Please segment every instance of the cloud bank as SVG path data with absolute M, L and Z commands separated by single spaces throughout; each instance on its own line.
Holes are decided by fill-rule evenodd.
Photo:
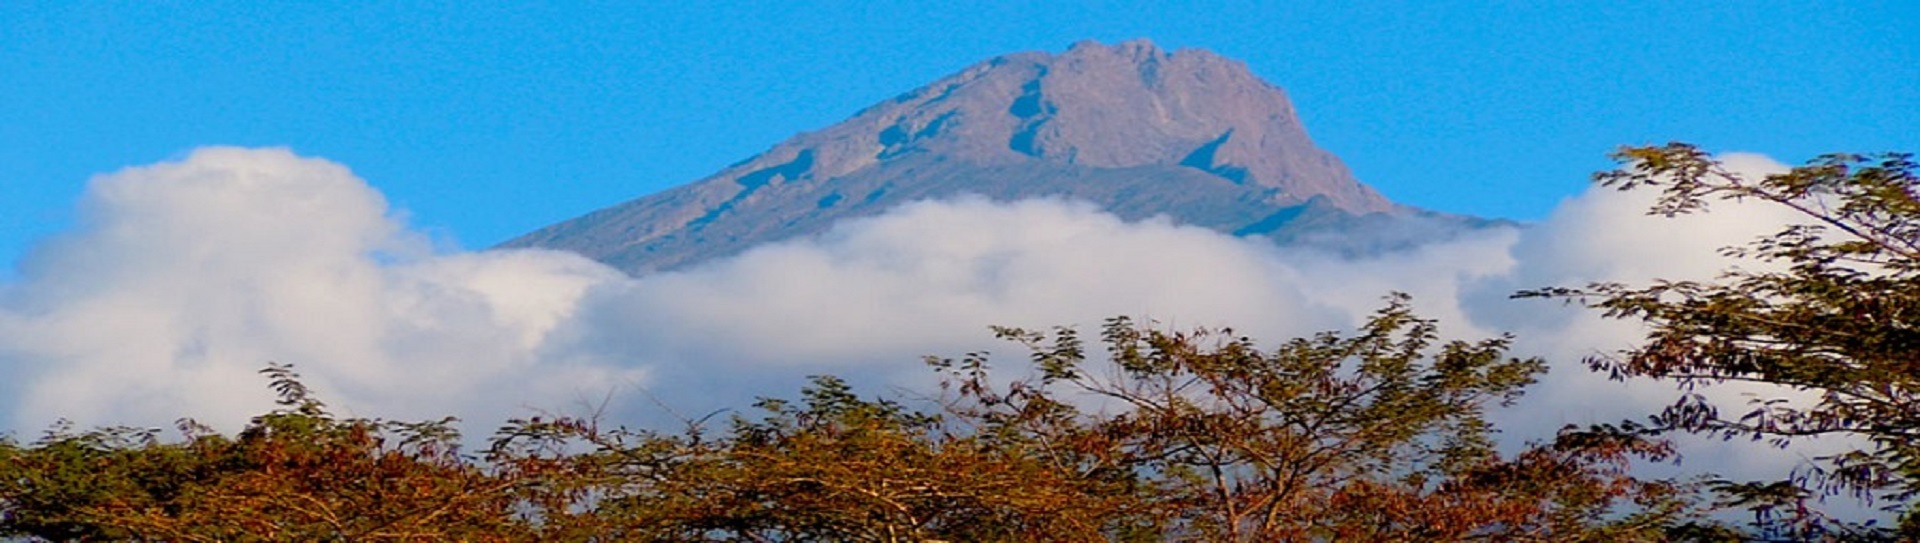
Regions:
M 179 160 L 104 175 L 91 182 L 76 229 L 43 243 L 21 261 L 20 279 L 0 289 L 0 428 L 31 434 L 59 417 L 87 424 L 164 425 L 185 416 L 232 428 L 270 405 L 271 395 L 255 372 L 270 361 L 296 364 L 319 394 L 345 413 L 408 419 L 460 415 L 480 427 L 533 410 L 578 411 L 612 397 L 615 415 L 647 409 L 652 400 L 696 414 L 712 407 L 744 405 L 755 394 L 787 394 L 808 374 L 836 373 L 873 383 L 924 383 L 919 356 L 996 349 L 1016 366 L 1017 348 L 991 340 L 987 325 L 1095 327 L 1113 314 L 1150 318 L 1172 327 L 1226 326 L 1269 341 L 1352 326 L 1378 307 L 1388 291 L 1410 292 L 1420 314 L 1441 319 L 1444 332 L 1466 339 L 1513 331 L 1519 352 L 1547 356 L 1556 368 L 1523 408 L 1501 416 L 1535 436 L 1567 423 L 1605 422 L 1644 413 L 1672 399 L 1669 385 L 1611 383 L 1584 370 L 1580 358 L 1625 347 L 1640 337 L 1638 327 L 1546 301 L 1507 299 L 1517 289 L 1603 280 L 1706 279 L 1729 264 L 1714 251 L 1772 231 L 1791 218 L 1774 209 L 1740 205 L 1673 220 L 1645 217 L 1650 195 L 1598 189 L 1567 200 L 1543 223 L 1524 229 L 1493 229 L 1410 250 L 1356 259 L 1236 238 L 1159 219 L 1127 223 L 1085 204 L 1044 200 L 1007 203 L 972 199 L 910 204 L 869 219 L 843 223 L 824 236 L 775 244 L 683 271 L 634 278 L 572 254 L 544 251 L 444 252 L 405 225 L 377 192 L 341 165 L 276 149 L 207 148 Z M 1726 156 L 1732 168 L 1753 174 L 1784 169 L 1763 156 Z
M 494 393 L 511 407 L 514 396 L 637 378 L 641 368 L 571 366 L 542 358 L 540 350 L 592 284 L 617 279 L 619 274 L 585 259 L 557 253 L 434 254 L 425 240 L 391 216 L 383 197 L 342 166 L 277 150 L 213 148 L 195 152 L 182 161 L 126 170 L 93 179 L 83 200 L 79 227 L 38 247 L 22 261 L 21 280 L 0 290 L 0 393 L 8 428 L 31 433 L 60 417 L 80 423 L 166 424 L 186 415 L 229 427 L 269 405 L 272 397 L 256 372 L 270 361 L 295 364 L 328 399 L 348 410 L 399 416 L 439 416 L 449 411 L 488 408 L 472 395 Z

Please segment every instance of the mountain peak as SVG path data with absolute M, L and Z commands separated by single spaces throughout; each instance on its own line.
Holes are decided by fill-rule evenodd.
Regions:
M 1136 38 L 1117 43 L 1111 46 L 1103 44 L 1096 40 L 1087 39 L 1076 42 L 1071 45 L 1063 56 L 1086 55 L 1116 55 L 1130 59 L 1135 62 L 1145 62 L 1163 59 L 1168 55 L 1148 39 L 1144 38 Z
M 1093 41 L 1075 42 L 1063 53 L 1029 52 L 999 56 L 873 106 L 836 125 L 797 136 L 700 181 L 534 232 L 506 245 L 572 249 L 634 271 L 673 267 L 775 238 L 819 231 L 838 218 L 875 214 L 894 203 L 971 192 L 999 199 L 1062 195 L 1091 201 L 1129 218 L 1165 213 L 1192 223 L 1233 232 L 1272 222 L 1280 209 L 1311 205 L 1357 216 L 1401 210 L 1358 180 L 1334 157 L 1312 144 L 1283 91 L 1252 74 L 1245 64 L 1200 49 L 1165 51 L 1144 38 L 1108 45 Z M 1154 209 L 1172 202 L 1188 202 L 1188 210 Z
M 1252 74 L 1243 63 L 1193 48 L 1169 54 L 1143 38 L 1109 46 L 1092 41 L 1077 42 L 1063 54 L 1029 53 L 999 57 L 867 111 L 849 123 L 889 115 L 898 121 L 881 130 L 916 135 L 918 142 L 882 137 L 886 146 L 909 145 L 961 154 L 972 160 L 993 163 L 1029 158 L 1096 167 L 1119 168 L 1159 164 L 1195 167 L 1232 180 L 1281 190 L 1275 201 L 1302 202 L 1315 195 L 1325 196 L 1337 207 L 1360 213 L 1390 211 L 1393 205 L 1352 178 L 1338 160 L 1313 146 L 1283 91 Z M 966 121 L 966 127 L 949 126 L 957 117 Z

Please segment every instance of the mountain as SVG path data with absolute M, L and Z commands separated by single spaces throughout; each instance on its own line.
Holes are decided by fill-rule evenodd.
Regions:
M 1090 201 L 1129 221 L 1162 213 L 1180 222 L 1236 234 L 1292 238 L 1404 216 L 1440 216 L 1396 205 L 1354 178 L 1337 158 L 1313 145 L 1282 90 L 1254 76 L 1243 63 L 1202 50 L 1163 51 L 1146 40 L 1135 40 L 1109 46 L 1086 40 L 1059 54 L 1027 52 L 993 58 L 869 108 L 834 126 L 797 136 L 699 181 L 593 212 L 510 240 L 503 247 L 539 247 L 574 251 L 634 273 L 677 268 L 736 253 L 760 243 L 819 233 L 838 220 L 877 214 L 900 203 L 971 193 L 997 200 L 1061 197 Z

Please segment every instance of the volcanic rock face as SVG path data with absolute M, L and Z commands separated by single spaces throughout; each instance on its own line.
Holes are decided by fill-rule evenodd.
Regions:
M 1163 51 L 1142 39 L 1111 46 L 1082 41 L 1060 55 L 1029 52 L 995 58 L 862 111 L 849 120 L 817 132 L 804 133 L 700 181 L 552 225 L 503 244 L 508 247 L 540 247 L 571 250 L 635 273 L 669 269 L 739 252 L 752 245 L 820 232 L 839 219 L 876 214 L 902 202 L 972 193 L 999 200 L 1054 196 L 1091 201 L 1128 220 L 1162 213 L 1182 222 L 1238 234 L 1275 234 L 1300 215 L 1328 218 L 1410 213 L 1358 182 L 1338 159 L 1313 145 L 1281 90 L 1253 76 L 1243 64 L 1202 50 Z

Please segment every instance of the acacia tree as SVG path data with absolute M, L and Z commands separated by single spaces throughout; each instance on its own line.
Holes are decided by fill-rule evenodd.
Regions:
M 1644 286 L 1597 282 L 1581 288 L 1555 287 L 1520 294 L 1571 299 L 1602 311 L 1606 317 L 1644 321 L 1649 327 L 1644 343 L 1616 355 L 1592 358 L 1589 365 L 1616 378 L 1647 377 L 1676 381 L 1686 393 L 1653 418 L 1655 428 L 1766 441 L 1782 446 L 1817 435 L 1864 441 L 1866 447 L 1816 459 L 1784 480 L 1720 484 L 1731 503 L 1753 506 L 1767 529 L 1794 538 L 1837 536 L 1920 538 L 1920 380 L 1920 182 L 1911 154 L 1828 154 L 1784 173 L 1753 178 L 1733 172 L 1694 145 L 1674 144 L 1625 148 L 1612 155 L 1622 166 L 1595 175 L 1598 184 L 1623 190 L 1660 190 L 1660 197 L 1649 213 L 1668 216 L 1707 211 L 1716 200 L 1754 200 L 1791 209 L 1807 219 L 1725 254 L 1772 265 L 1769 271 L 1733 268 L 1711 282 L 1661 281 Z M 1838 494 L 1876 499 L 1900 515 L 1899 527 L 1889 530 L 1845 526 L 1806 509 L 1806 500 Z M 1694 390 L 1724 382 L 1762 383 L 1815 394 L 1813 403 L 1761 397 L 1729 413 Z
M 1106 520 L 1122 514 L 1131 495 L 1125 478 L 1080 476 L 1055 470 L 1030 451 L 1005 447 L 949 427 L 939 415 L 919 412 L 889 400 L 862 399 L 837 377 L 816 377 L 798 402 L 764 398 L 755 404 L 761 416 L 736 415 L 725 430 L 711 432 L 696 421 L 680 434 L 602 427 L 590 418 L 513 420 L 495 439 L 491 456 L 510 471 L 536 464 L 535 489 L 526 494 L 550 537 L 647 541 L 1085 541 L 1101 539 Z
M 180 422 L 184 441 L 162 442 L 157 430 L 117 427 L 77 433 L 59 426 L 28 447 L 0 442 L 0 535 L 55 541 L 416 541 L 525 539 L 527 525 L 516 512 L 512 480 L 497 478 L 461 456 L 450 420 L 409 423 L 333 417 L 285 365 L 263 370 L 280 396 L 280 408 L 255 418 L 237 437 L 225 437 L 191 421 Z
M 1399 295 L 1357 332 L 1293 340 L 1270 352 L 1229 331 L 1167 332 L 1115 318 L 1102 329 L 1103 356 L 1089 352 L 1074 329 L 997 331 L 1030 349 L 1030 378 L 995 380 L 986 353 L 928 361 L 944 375 L 941 394 L 927 411 L 894 401 L 861 398 L 837 378 L 818 377 L 797 402 L 762 399 L 757 417 L 739 415 L 717 432 L 695 422 L 679 434 L 601 427 L 590 419 L 522 420 L 503 428 L 494 445 L 495 462 L 551 462 L 537 470 L 555 477 L 536 486 L 548 534 L 610 534 L 630 540 L 799 541 L 1624 541 L 1665 539 L 1693 510 L 1685 484 L 1635 479 L 1628 471 L 1630 460 L 1670 455 L 1665 443 L 1616 428 L 1571 429 L 1508 458 L 1494 452 L 1486 409 L 1513 399 L 1545 368 L 1540 360 L 1506 357 L 1507 339 L 1440 342 L 1435 322 L 1415 317 Z
M 1042 376 L 991 392 L 979 357 L 958 364 L 961 414 L 1007 440 L 1040 444 L 1077 473 L 1116 471 L 1137 474 L 1140 506 L 1147 514 L 1133 525 L 1155 530 L 1155 540 L 1255 541 L 1582 541 L 1659 540 L 1688 510 L 1686 488 L 1668 481 L 1639 481 L 1626 472 L 1631 458 L 1666 459 L 1667 445 L 1617 428 L 1569 429 L 1508 459 L 1494 452 L 1486 409 L 1512 401 L 1546 368 L 1541 360 L 1507 357 L 1508 338 L 1440 342 L 1436 322 L 1412 315 L 1404 296 L 1397 295 L 1354 334 L 1323 333 L 1266 351 L 1230 331 L 1163 332 L 1115 318 L 1102 332 L 1107 360 L 1093 363 L 1073 329 L 1057 328 L 1051 334 L 1002 328 L 999 334 L 1028 345 Z M 1088 395 L 1107 400 L 1111 411 L 1084 412 L 1061 398 Z

